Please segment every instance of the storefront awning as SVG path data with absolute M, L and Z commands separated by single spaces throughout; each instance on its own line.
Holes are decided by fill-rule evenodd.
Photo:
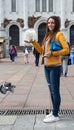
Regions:
M 0 39 L 0 43 L 4 43 L 5 41 L 5 39 Z

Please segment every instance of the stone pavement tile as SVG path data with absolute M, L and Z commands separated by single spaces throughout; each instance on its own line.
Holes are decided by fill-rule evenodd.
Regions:
M 23 108 L 27 98 L 27 95 L 8 95 L 5 99 L 5 100 L 0 103 L 0 110 L 2 108 L 9 109 L 13 109 L 17 108 L 22 109 Z
M 74 102 L 69 103 L 71 104 L 63 103 L 60 108 L 63 109 L 74 109 Z
M 20 109 L 24 107 L 25 102 L 27 98 L 27 95 L 8 95 L 0 104 L 0 108 L 10 109 L 14 108 L 12 109 L 16 108 L 19 108 Z
M 16 120 L 17 116 L 0 116 L 0 125 L 9 125 L 14 124 L 15 120 Z
M 45 115 L 37 115 L 35 124 L 34 129 L 35 130 L 55 130 L 55 123 L 44 123 L 43 120 L 45 117 Z
M 69 95 L 69 92 L 67 88 L 61 86 L 60 91 L 61 95 Z
M 35 119 L 35 115 L 24 115 L 26 116 L 21 116 L 17 117 L 17 119 L 14 125 L 12 130 L 35 130 L 33 129 L 34 127 Z
M 63 117 L 63 119 L 56 123 L 56 130 L 74 130 L 74 119 L 70 118 L 66 118 L 64 119 Z
M 36 85 L 36 79 L 35 82 L 34 82 L 31 90 L 27 101 L 25 107 L 35 107 L 39 108 L 37 107 L 42 108 L 49 108 L 51 103 L 51 99 L 49 97 L 49 92 L 46 86 L 46 88 L 45 88 L 43 83 L 43 85 L 39 85 L 39 81 Z
M 30 86 L 26 87 L 27 86 L 21 86 L 20 88 L 20 86 L 14 90 L 14 95 L 28 95 L 30 88 Z M 10 95 L 12 94 L 11 92 Z
M 33 94 L 32 92 L 33 96 L 31 94 L 29 97 L 26 103 L 26 107 L 33 107 L 42 108 L 46 108 L 50 107 L 50 102 L 52 101 L 49 101 L 49 99 L 47 95 L 41 94 L 39 96 L 39 93 L 35 94 L 37 93 Z M 46 98 L 41 98 L 44 97 Z
M 74 109 L 74 100 L 70 94 L 65 94 L 67 95 L 61 95 L 61 108 L 70 109 Z
M 5 95 L 1 93 L 0 94 L 0 103 L 3 99 L 3 97 L 4 99 L 6 95 Z

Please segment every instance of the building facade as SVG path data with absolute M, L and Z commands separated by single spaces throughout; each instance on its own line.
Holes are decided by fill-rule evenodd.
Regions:
M 7 47 L 11 44 L 13 44 L 17 46 L 23 46 L 24 44 L 24 34 L 25 32 L 28 28 L 35 29 L 35 30 L 37 34 L 38 41 L 39 41 L 41 45 L 41 43 L 45 34 L 45 30 L 46 26 L 47 18 L 51 16 L 52 15 L 57 15 L 61 17 L 61 30 L 65 35 L 67 39 L 68 43 L 69 41 L 70 45 L 73 45 L 74 43 L 74 0 L 40 0 L 0 0 L 0 38 L 1 38 L 5 39 L 6 43 L 6 47 Z

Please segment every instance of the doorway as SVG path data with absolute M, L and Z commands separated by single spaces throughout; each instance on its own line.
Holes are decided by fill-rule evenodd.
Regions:
M 46 23 L 43 23 L 39 25 L 38 30 L 38 41 L 40 44 L 41 45 L 46 32 Z
M 73 45 L 74 45 L 74 26 L 73 24 L 70 28 L 70 46 Z
M 10 41 L 9 42 L 10 46 L 12 43 L 12 45 L 19 46 L 19 29 L 17 25 L 12 25 L 11 27 L 10 25 L 9 32 L 9 37 L 11 37 Z

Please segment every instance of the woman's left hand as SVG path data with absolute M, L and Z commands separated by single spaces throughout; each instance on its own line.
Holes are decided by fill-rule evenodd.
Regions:
M 49 52 L 45 54 L 44 57 L 48 57 L 47 58 L 51 57 L 51 52 Z

